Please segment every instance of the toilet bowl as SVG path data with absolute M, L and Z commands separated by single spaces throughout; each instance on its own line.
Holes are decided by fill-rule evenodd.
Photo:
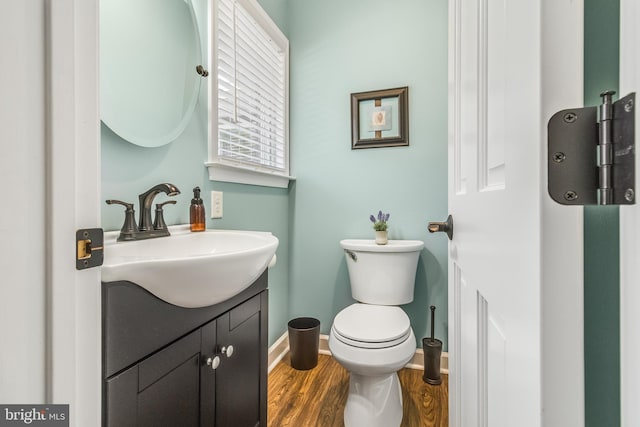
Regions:
M 345 427 L 399 427 L 402 420 L 402 394 L 397 372 L 411 360 L 416 349 L 416 340 L 407 315 L 398 305 L 412 302 L 417 261 L 424 242 L 416 241 L 389 241 L 389 245 L 376 245 L 373 240 L 342 240 L 341 245 L 345 250 L 353 297 L 358 301 L 339 312 L 334 319 L 329 336 L 329 347 L 333 356 L 350 374 L 349 392 L 344 414 Z
M 357 303 L 344 309 L 335 318 L 329 336 L 329 346 L 333 356 L 350 374 L 349 391 L 344 416 L 345 427 L 386 427 L 399 426 L 402 419 L 402 395 L 397 373 L 412 357 L 416 348 L 415 336 L 409 325 L 409 319 L 399 307 L 387 306 L 380 306 Z M 373 334 L 378 327 L 380 334 Z

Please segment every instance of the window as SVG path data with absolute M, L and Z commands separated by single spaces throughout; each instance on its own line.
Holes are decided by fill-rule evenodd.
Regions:
M 211 123 L 210 159 L 208 163 L 210 178 L 216 180 L 282 187 L 289 186 L 288 114 L 288 41 L 255 0 L 218 0 L 215 4 L 215 30 L 212 35 L 214 60 L 217 71 L 211 95 L 213 116 Z

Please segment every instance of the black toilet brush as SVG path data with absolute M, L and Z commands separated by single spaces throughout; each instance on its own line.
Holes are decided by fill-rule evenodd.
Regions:
M 435 314 L 436 306 L 430 306 L 431 314 L 431 336 L 428 338 L 423 338 L 422 343 L 424 355 L 424 371 L 423 380 L 428 383 L 433 385 L 437 385 L 441 383 L 440 368 L 440 361 L 442 349 L 442 341 L 434 338 L 435 322 Z

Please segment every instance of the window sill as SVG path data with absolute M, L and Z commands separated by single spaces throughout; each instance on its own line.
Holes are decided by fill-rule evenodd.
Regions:
M 208 168 L 209 174 L 209 179 L 213 181 L 218 181 L 244 184 L 282 188 L 288 188 L 289 182 L 296 179 L 295 177 L 279 175 L 278 174 L 255 170 L 217 162 L 208 162 L 204 165 Z

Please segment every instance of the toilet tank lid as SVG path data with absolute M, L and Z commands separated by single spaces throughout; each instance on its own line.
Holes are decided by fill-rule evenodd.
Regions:
M 417 240 L 389 240 L 387 244 L 383 245 L 376 244 L 374 239 L 346 239 L 340 241 L 340 245 L 344 249 L 355 251 L 372 252 L 416 252 L 421 250 L 424 246 L 424 242 Z
M 407 315 L 400 307 L 394 306 L 382 306 L 358 303 L 355 303 L 339 312 L 336 316 L 334 320 L 333 326 L 340 335 L 353 340 L 372 343 L 377 342 L 386 342 L 395 340 L 407 334 L 410 329 L 410 321 Z

